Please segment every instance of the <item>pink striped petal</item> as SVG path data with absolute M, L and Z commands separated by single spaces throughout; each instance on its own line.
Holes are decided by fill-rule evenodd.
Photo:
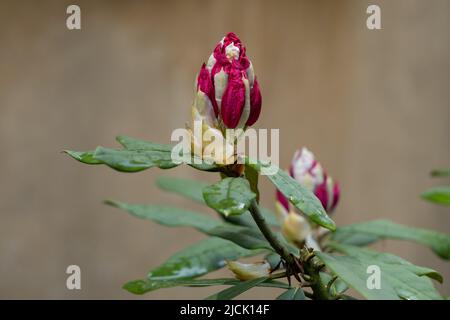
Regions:
M 253 87 L 250 93 L 250 114 L 248 119 L 246 123 L 247 126 L 250 126 L 254 124 L 258 119 L 260 115 L 262 103 L 262 99 L 260 91 L 259 84 L 256 78 L 255 78 Z
M 222 97 L 221 106 L 221 116 L 223 121 L 227 128 L 235 129 L 238 124 L 244 107 L 245 101 L 245 86 L 242 80 L 242 76 L 239 71 L 234 69 L 231 72 L 229 76 L 227 88 L 225 90 Z
M 217 103 L 215 97 L 215 93 L 214 86 L 212 81 L 211 76 L 205 64 L 203 64 L 197 79 L 197 90 L 199 90 L 206 94 L 209 98 L 212 103 L 215 114 L 217 118 L 218 112 L 218 108 Z
M 276 197 L 278 202 L 288 211 L 289 211 L 289 202 L 287 198 L 278 190 L 276 192 Z
M 326 177 L 322 184 L 319 185 L 314 192 L 317 197 L 321 201 L 322 205 L 327 212 L 328 212 L 328 195 L 326 179 L 327 181 Z

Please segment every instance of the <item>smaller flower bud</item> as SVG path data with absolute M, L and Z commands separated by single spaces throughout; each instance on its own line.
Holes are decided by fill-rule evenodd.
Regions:
M 229 269 L 233 272 L 237 279 L 245 281 L 246 280 L 256 279 L 257 278 L 269 276 L 271 271 L 270 264 L 266 261 L 255 263 L 248 264 L 235 261 L 227 261 L 227 265 Z
M 282 224 L 282 232 L 285 237 L 290 241 L 294 243 L 300 244 L 304 242 L 311 233 L 311 228 L 309 223 L 304 217 L 299 214 L 294 212 L 290 212 L 284 220 Z
M 338 203 L 340 195 L 340 189 L 338 184 L 334 182 L 332 178 L 327 174 L 319 162 L 315 158 L 312 152 L 305 148 L 302 149 L 295 152 L 289 171 L 291 176 L 301 185 L 315 194 L 321 202 L 328 214 L 332 213 Z M 283 195 L 277 194 L 278 202 L 282 203 L 289 211 L 289 204 Z

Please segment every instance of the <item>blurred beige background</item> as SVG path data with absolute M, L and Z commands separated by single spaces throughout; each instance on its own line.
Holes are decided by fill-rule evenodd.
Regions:
M 204 237 L 192 229 L 171 229 L 133 218 L 118 210 L 102 205 L 102 200 L 108 198 L 138 203 L 165 203 L 199 209 L 188 201 L 159 191 L 154 185 L 154 178 L 163 174 L 214 181 L 215 177 L 184 167 L 169 171 L 151 170 L 136 174 L 121 174 L 104 167 L 91 167 L 75 162 L 59 152 L 64 149 L 87 150 L 99 145 L 115 146 L 114 136 L 121 134 L 161 142 L 169 142 L 171 130 L 183 126 L 188 119 L 195 75 L 217 42 L 228 31 L 235 31 L 246 44 L 262 88 L 263 109 L 258 128 L 281 128 L 281 163 L 286 168 L 295 149 L 304 145 L 312 149 L 323 164 L 342 185 L 342 198 L 334 217 L 339 225 L 384 217 L 408 225 L 450 232 L 450 209 L 426 203 L 418 197 L 426 188 L 448 182 L 429 178 L 429 170 L 450 165 L 450 40 L 450 0 L 347 1 L 2 1 L 0 12 L 0 298 L 145 298 L 202 298 L 220 288 L 186 289 L 167 289 L 136 297 L 122 290 L 120 285 L 129 280 L 144 277 L 149 269 L 161 263 L 173 253 Z M 417 245 L 385 240 L 376 248 L 394 252 L 415 263 L 440 270 L 447 281 L 439 290 L 450 295 L 450 268 L 427 249 Z M 82 268 L 82 291 L 68 291 L 65 286 L 65 268 L 75 263 Z M 65 25 L 66 7 L 73 3 L 80 5 L 82 12 L 82 31 L 68 31 Z M 379 4 L 382 11 L 382 31 L 368 31 L 365 25 L 368 4 Z M 262 183 L 263 203 L 272 207 L 273 188 L 264 178 Z M 272 298 L 280 292 L 254 289 L 242 298 Z M 227 276 L 227 270 L 217 274 Z

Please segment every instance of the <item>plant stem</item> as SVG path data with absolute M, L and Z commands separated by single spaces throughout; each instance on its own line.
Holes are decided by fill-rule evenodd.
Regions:
M 310 276 L 311 287 L 313 294 L 314 300 L 333 300 L 334 298 L 330 293 L 328 286 L 324 285 L 320 277 L 320 267 L 316 257 L 312 256 L 314 254 L 308 252 L 307 249 L 304 249 L 301 254 L 304 268 L 306 273 Z M 330 288 L 332 284 L 330 280 Z
M 295 262 L 293 257 L 288 250 L 278 239 L 267 224 L 258 207 L 256 200 L 253 200 L 249 210 L 256 224 L 266 239 L 276 252 L 285 260 L 287 264 L 293 265 Z M 311 279 L 311 288 L 313 292 L 311 298 L 319 300 L 331 300 L 333 298 L 328 289 L 322 282 L 320 276 L 320 269 L 315 258 L 308 258 L 304 255 L 303 257 L 305 273 L 309 275 Z M 306 252 L 308 256 L 311 253 Z
M 249 210 L 255 222 L 262 233 L 266 239 L 276 252 L 289 264 L 295 263 L 294 262 L 293 258 L 288 250 L 279 240 L 274 234 L 266 222 L 260 211 L 258 206 L 256 200 L 253 200 Z

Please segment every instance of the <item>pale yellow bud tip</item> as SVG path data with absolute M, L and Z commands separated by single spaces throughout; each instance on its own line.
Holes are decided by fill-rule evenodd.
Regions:
M 227 261 L 227 266 L 235 275 L 239 280 L 249 280 L 267 276 L 269 276 L 270 272 L 270 267 L 269 263 L 265 261 L 256 263 L 247 264 L 236 261 Z
M 303 243 L 308 236 L 311 232 L 311 227 L 308 221 L 302 216 L 294 212 L 290 212 L 283 222 L 282 227 L 282 232 L 285 237 L 290 241 L 296 243 Z

